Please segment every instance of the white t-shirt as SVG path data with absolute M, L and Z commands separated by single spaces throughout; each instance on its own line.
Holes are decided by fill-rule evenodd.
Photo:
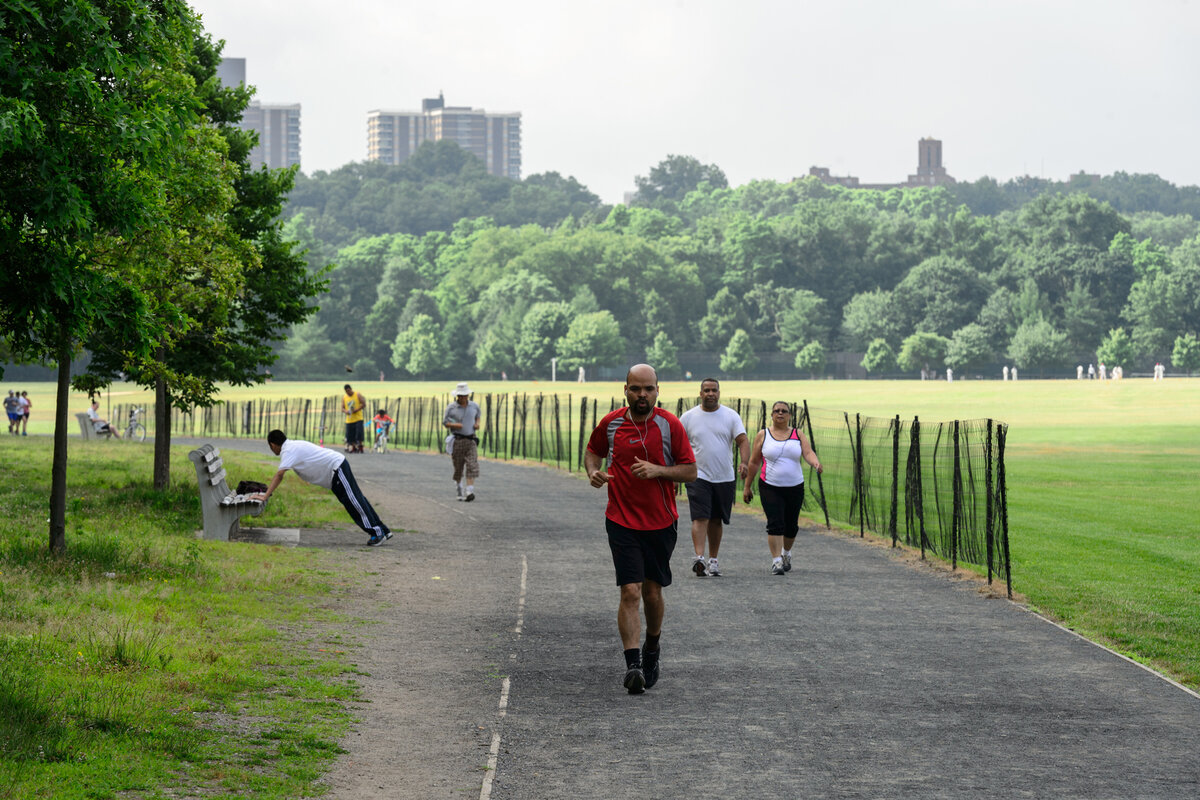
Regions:
M 732 459 L 732 444 L 739 435 L 747 433 L 738 414 L 730 408 L 721 404 L 716 411 L 708 412 L 698 405 L 681 414 L 680 420 L 686 431 L 697 462 L 697 477 L 714 484 L 735 481 Z
M 93 427 L 96 432 L 100 432 L 106 423 L 101 422 L 100 417 L 97 410 L 91 407 L 89 407 L 86 412 L 88 417 L 92 421 Z
M 328 489 L 332 487 L 333 474 L 345 460 L 345 456 L 333 450 L 324 448 L 306 441 L 288 439 L 281 445 L 280 470 L 292 469 L 303 481 Z

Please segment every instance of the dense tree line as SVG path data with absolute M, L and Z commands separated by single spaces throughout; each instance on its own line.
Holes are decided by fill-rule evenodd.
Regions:
M 757 181 L 731 189 L 719 168 L 674 155 L 638 179 L 635 202 L 603 209 L 580 188 L 545 204 L 546 217 L 516 222 L 512 216 L 463 216 L 445 229 L 412 227 L 364 236 L 334 250 L 322 243 L 312 199 L 303 199 L 288 232 L 336 262 L 329 292 L 312 322 L 296 330 L 277 367 L 280 375 L 332 374 L 346 369 L 428 378 L 472 375 L 549 376 L 551 357 L 563 368 L 609 365 L 643 352 L 673 373 L 680 352 L 701 350 L 719 355 L 722 370 L 742 375 L 762 353 L 787 352 L 801 374 L 820 374 L 833 351 L 858 352 L 872 373 L 950 366 L 967 370 L 1003 360 L 1033 370 L 1056 370 L 1099 359 L 1147 370 L 1156 360 L 1191 369 L 1189 344 L 1200 330 L 1200 224 L 1185 209 L 1192 190 L 1172 190 L 1177 204 L 1125 213 L 1088 193 L 1044 186 L 1022 202 L 991 213 L 974 212 L 963 187 L 868 190 L 826 185 L 811 177 L 788 182 Z M 416 180 L 415 174 L 451 176 L 460 190 L 472 168 L 468 159 L 440 174 L 418 163 L 394 184 L 411 184 L 419 197 L 442 179 Z M 1115 176 L 1095 183 L 1114 192 L 1122 185 L 1169 187 L 1165 182 Z M 398 189 L 388 196 L 401 206 L 410 200 Z M 388 224 L 388 213 L 380 213 L 374 231 Z

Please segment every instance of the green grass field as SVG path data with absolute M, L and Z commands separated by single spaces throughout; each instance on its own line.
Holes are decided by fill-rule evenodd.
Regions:
M 194 471 L 183 447 L 173 449 L 172 488 L 161 494 L 150 489 L 151 448 L 101 442 L 71 441 L 66 555 L 47 556 L 47 488 L 51 450 L 48 437 L 0 438 L 5 478 L 0 493 L 0 798 L 63 798 L 166 797 L 163 787 L 186 787 L 188 796 L 291 798 L 321 793 L 316 782 L 337 756 L 357 692 L 353 662 L 354 623 L 330 610 L 358 577 L 326 553 L 313 549 L 264 548 L 197 540 L 193 534 L 200 518 Z M 319 526 L 344 515 L 330 493 L 298 483 L 271 503 L 287 525 Z M 275 460 L 227 450 L 223 455 L 234 471 L 269 473 Z
M 1035 608 L 1077 630 L 1157 668 L 1194 687 L 1200 687 L 1200 535 L 1192 515 L 1200 493 L 1200 379 L 1129 379 L 1122 381 L 857 381 L 723 382 L 724 396 L 808 401 L 811 408 L 845 410 L 878 416 L 918 416 L 925 422 L 989 417 L 1009 423 L 1007 470 L 1014 587 Z M 568 393 L 604 398 L 620 396 L 620 383 L 472 382 L 474 392 Z M 306 383 L 273 382 L 267 386 L 227 390 L 224 399 L 323 397 L 340 393 L 342 382 Z M 448 383 L 353 382 L 369 398 L 444 395 L 454 387 Z M 48 433 L 52 386 L 32 383 L 28 388 L 34 401 L 33 433 Z M 661 395 L 664 402 L 695 393 L 698 383 L 663 383 Z M 134 387 L 116 387 L 111 402 L 147 402 L 150 396 Z M 75 395 L 71 412 L 86 408 L 86 397 Z

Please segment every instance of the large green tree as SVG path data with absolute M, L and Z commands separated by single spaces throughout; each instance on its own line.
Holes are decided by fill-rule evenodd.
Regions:
M 692 156 L 668 155 L 665 159 L 650 169 L 648 176 L 635 176 L 638 201 L 647 204 L 652 204 L 661 200 L 681 201 L 689 193 L 705 185 L 714 189 L 720 189 L 728 186 L 728 181 L 723 171 L 715 165 L 704 164 Z
M 114 320 L 132 358 L 148 358 L 164 333 L 148 293 L 153 265 L 105 257 L 119 241 L 132 241 L 171 223 L 170 182 L 180 146 L 199 120 L 200 110 L 188 65 L 199 23 L 186 4 L 177 0 L 77 0 L 62 4 L 7 3 L 0 15 L 0 186 L 0 242 L 8 267 L 0 272 L 0 324 L 15 354 L 58 362 L 58 373 L 49 529 L 50 549 L 65 549 L 65 500 L 67 457 L 67 412 L 70 363 L 78 346 L 107 320 Z
M 750 336 L 745 330 L 739 328 L 734 333 L 720 359 L 719 365 L 722 371 L 728 373 L 735 373 L 743 377 L 746 370 L 751 369 L 756 365 L 757 359 Z
M 551 359 L 557 356 L 555 348 L 559 339 L 565 335 L 569 329 L 572 317 L 569 305 L 561 302 L 541 302 L 531 307 L 522 321 L 520 335 L 515 347 L 515 362 L 525 375 L 532 377 L 546 376 L 551 370 Z
M 925 332 L 917 332 L 905 338 L 897 357 L 898 366 L 907 371 L 928 370 L 936 371 L 939 365 L 943 363 L 947 351 L 950 345 L 950 340 L 937 334 Z
M 623 354 L 624 344 L 618 325 L 611 313 L 605 310 L 578 316 L 572 321 L 567 332 L 558 342 L 557 349 L 562 367 L 567 370 L 575 370 L 579 367 L 610 366 L 617 364 Z
M 127 256 L 155 266 L 150 286 L 166 331 L 149 359 L 125 357 L 119 341 L 93 336 L 89 346 L 93 356 L 88 375 L 75 383 L 90 390 L 122 373 L 131 380 L 154 389 L 156 396 L 154 487 L 166 488 L 170 473 L 171 409 L 215 404 L 219 383 L 250 385 L 263 382 L 276 358 L 274 348 L 290 329 L 316 311 L 310 303 L 325 287 L 325 282 L 309 272 L 303 257 L 281 234 L 280 212 L 296 170 L 251 170 L 248 157 L 255 138 L 237 125 L 251 97 L 246 87 L 224 87 L 216 78 L 221 46 L 198 30 L 193 39 L 188 71 L 195 84 L 200 122 L 181 143 L 165 196 L 171 220 L 166 239 L 144 243 Z
M 1041 369 L 1063 365 L 1070 360 L 1071 355 L 1066 334 L 1053 326 L 1051 322 L 1039 316 L 1022 324 L 1013 336 L 1007 350 L 1007 355 L 1022 369 L 1036 368 Z

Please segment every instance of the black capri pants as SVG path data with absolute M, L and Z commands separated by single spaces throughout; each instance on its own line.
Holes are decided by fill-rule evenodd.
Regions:
M 804 482 L 788 487 L 779 487 L 766 483 L 760 478 L 758 484 L 761 503 L 766 516 L 766 534 L 795 538 L 798 531 L 798 516 L 804 501 Z

